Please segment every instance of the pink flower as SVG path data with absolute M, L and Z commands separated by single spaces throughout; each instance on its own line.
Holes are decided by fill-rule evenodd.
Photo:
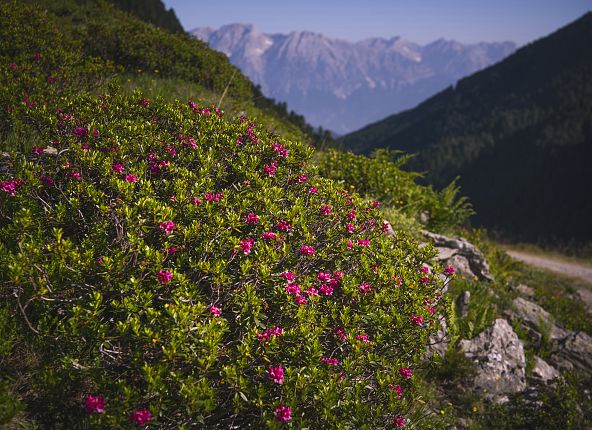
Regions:
M 318 296 L 318 291 L 317 289 L 313 287 L 309 287 L 305 292 L 309 297 L 314 296 Z
M 41 175 L 43 176 L 40 176 L 40 182 L 45 186 L 50 186 L 54 185 L 55 181 L 50 177 L 45 175 Z
M 278 366 L 274 367 L 273 366 L 269 366 L 267 372 L 270 379 L 274 382 L 278 384 L 282 384 L 284 379 L 284 369 L 282 366 Z
M 413 314 L 410 316 L 410 320 L 415 324 L 419 326 L 422 326 L 424 322 L 423 320 L 423 316 L 419 315 L 419 317 Z
M 278 162 L 274 161 L 273 162 L 264 166 L 264 173 L 268 175 L 269 177 L 273 177 L 274 176 L 277 169 L 277 163 Z
M 373 207 L 380 207 L 381 203 L 380 205 L 380 202 L 376 201 L 373 201 L 372 204 Z
M 274 232 L 264 232 L 261 237 L 262 237 L 263 240 L 276 240 L 277 236 Z
M 315 251 L 314 247 L 313 247 L 309 245 L 303 245 L 300 250 L 300 255 L 306 256 L 310 256 L 314 255 Z
M 211 314 L 215 316 L 218 317 L 221 315 L 221 308 L 218 307 L 214 305 L 211 305 L 209 308 L 210 315 Z
M 88 129 L 85 127 L 76 127 L 73 132 L 73 134 L 77 137 L 81 138 L 87 136 L 88 134 Z
M 401 285 L 403 281 L 401 277 L 397 275 L 392 276 L 392 278 L 394 281 L 396 286 L 400 286 Z
M 158 280 L 162 285 L 171 281 L 173 277 L 173 274 L 168 270 L 159 270 L 156 275 Z
M 345 272 L 340 271 L 333 273 L 333 277 L 335 281 L 339 282 L 343 279 L 344 273 Z
M 202 202 L 202 200 L 197 198 L 192 198 L 191 202 L 196 206 L 199 206 Z
M 81 180 L 81 176 L 80 172 L 72 172 L 68 174 L 70 175 L 69 176 L 76 180 Z
M 145 98 L 141 98 L 138 102 L 138 104 L 144 107 L 149 107 L 151 103 L 150 100 L 149 100 Z
M 105 413 L 105 401 L 103 396 L 99 395 L 95 397 L 91 395 L 87 395 L 84 402 L 86 411 L 90 414 L 99 413 Z
M 276 419 L 277 420 L 281 422 L 287 422 L 291 420 L 291 410 L 289 406 L 282 405 L 275 408 L 274 412 Z
M 211 202 L 218 202 L 223 199 L 223 193 L 215 193 L 207 192 L 206 191 L 205 196 L 206 201 Z
M 346 246 L 348 250 L 351 250 L 353 247 L 353 243 L 352 241 L 348 239 Z
M 422 266 L 420 270 L 421 273 L 425 274 L 429 273 L 429 267 L 425 266 Z
M 406 426 L 406 419 L 401 416 L 396 416 L 393 418 L 393 422 L 397 428 L 401 428 Z
M 239 242 L 239 246 L 241 249 L 244 255 L 246 255 L 250 254 L 254 245 L 254 239 L 250 237 L 248 238 L 243 240 Z
M 330 208 L 327 204 L 323 204 L 320 209 L 320 211 L 319 211 L 321 215 L 328 215 L 331 213 L 331 209 Z
M 408 367 L 404 368 L 401 368 L 399 371 L 400 376 L 408 380 L 412 378 L 413 374 L 412 375 L 412 370 Z
M 297 276 L 292 272 L 286 271 L 288 272 L 283 272 L 280 276 L 287 280 L 289 282 L 293 282 Z
M 259 216 L 252 212 L 248 214 L 245 219 L 245 223 L 255 225 L 259 223 Z
M 122 173 L 125 169 L 125 168 L 122 163 L 119 162 L 112 165 L 111 170 L 118 173 Z
M 295 299 L 295 303 L 299 305 L 303 305 L 306 304 L 307 300 L 304 296 L 296 296 Z
M 284 231 L 287 232 L 291 231 L 291 225 L 286 221 L 282 219 L 283 220 L 278 221 L 277 226 L 277 227 L 280 231 Z
M 135 410 L 130 416 L 130 421 L 135 424 L 141 426 L 142 426 L 153 418 L 150 412 L 145 408 L 144 408 L 140 410 Z
M 267 329 L 263 332 L 261 333 L 257 333 L 256 335 L 260 343 L 263 343 L 268 340 L 273 336 L 278 337 L 276 336 L 281 336 L 283 333 L 283 329 L 279 328 L 280 327 L 276 327 L 272 329 Z
M 317 279 L 322 282 L 328 282 L 330 279 L 331 281 L 331 276 L 330 272 L 319 272 L 317 275 Z
M 347 218 L 351 220 L 356 219 L 356 211 L 353 209 L 347 213 L 346 216 Z
M 33 146 L 31 150 L 32 153 L 38 155 L 43 153 L 45 148 L 37 146 Z
M 385 234 L 388 234 L 392 232 L 392 228 L 391 223 L 385 220 L 382 224 L 382 229 Z
M 288 284 L 285 288 L 286 293 L 292 295 L 299 295 L 301 291 L 301 287 L 297 284 Z
M 171 145 L 168 145 L 166 149 L 171 155 L 171 156 L 175 157 L 177 154 L 175 147 Z
M 321 359 L 321 362 L 328 365 L 335 366 L 339 365 L 339 360 L 336 358 L 331 358 L 323 356 Z
M 13 63 L 11 63 L 7 66 L 13 71 L 16 71 L 18 68 L 17 64 Z
M 444 270 L 444 274 L 448 276 L 452 276 L 455 272 L 455 268 L 453 266 L 449 265 Z
M 364 333 L 362 333 L 357 335 L 356 334 L 356 339 L 362 341 L 364 343 L 369 343 L 370 341 L 368 335 Z
M 82 144 L 81 147 L 85 152 L 89 152 L 91 149 L 91 147 L 87 144 Z
M 317 194 L 318 192 L 318 188 L 316 187 L 310 187 L 312 188 L 308 188 L 310 189 L 308 190 L 310 194 Z
M 137 183 L 138 181 L 137 177 L 133 174 L 129 174 L 125 175 L 125 181 L 129 183 Z
M 346 226 L 347 232 L 351 234 L 354 233 L 355 229 L 355 228 L 354 224 L 350 223 L 347 223 Z
M 372 287 L 369 283 L 365 282 L 359 285 L 359 290 L 361 294 L 365 295 L 372 291 Z
M 389 383 L 389 388 L 396 392 L 397 398 L 401 398 L 403 394 L 403 389 L 400 385 L 396 385 L 391 383 L 390 385 Z
M 345 331 L 343 327 L 341 326 L 339 326 L 335 328 L 334 331 L 340 341 L 343 342 L 346 340 L 347 336 Z
M 427 277 L 424 277 L 420 278 L 420 283 L 425 284 L 427 284 L 429 282 L 429 278 Z
M 288 150 L 282 145 L 278 143 L 274 143 L 272 146 L 273 148 L 280 157 L 287 158 L 289 154 Z
M 370 245 L 370 240 L 366 239 L 362 239 L 357 241 L 358 246 L 365 247 L 371 246 Z
M 169 234 L 176 229 L 176 227 L 173 221 L 171 220 L 167 221 L 164 221 L 160 223 L 159 228 L 164 231 L 165 234 Z
M 166 250 L 167 254 L 171 255 L 176 253 L 177 252 L 177 248 L 173 245 L 174 246 L 171 246 Z
M 320 293 L 325 296 L 330 296 L 333 294 L 334 290 L 334 289 L 331 285 L 327 284 L 322 284 L 319 289 Z
M 298 176 L 298 182 L 300 183 L 304 183 L 308 180 L 308 176 L 304 174 L 302 174 Z

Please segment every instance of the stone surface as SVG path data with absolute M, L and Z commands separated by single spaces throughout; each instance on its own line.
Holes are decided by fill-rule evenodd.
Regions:
M 526 388 L 525 375 L 526 360 L 523 346 L 515 332 L 505 319 L 496 319 L 493 325 L 471 340 L 463 340 L 459 342 L 460 350 L 475 363 L 477 374 L 473 382 L 474 388 L 482 392 L 485 397 L 498 402 L 503 401 L 507 394 L 520 392 Z
M 534 358 L 535 363 L 532 372 L 532 377 L 541 381 L 546 382 L 550 381 L 559 377 L 560 375 L 559 371 L 550 365 L 545 361 L 536 355 Z
M 549 361 L 560 370 L 578 370 L 588 372 L 592 372 L 592 337 L 583 332 L 570 332 L 568 336 L 554 342 L 551 355 Z
M 534 329 L 540 333 L 547 332 L 550 340 L 555 340 L 562 339 L 569 335 L 569 332 L 555 325 L 554 318 L 545 310 L 537 304 L 524 298 L 520 297 L 513 300 L 512 304 L 512 308 L 509 313 L 514 321 L 516 318 L 527 326 Z
M 459 295 L 456 301 L 456 305 L 459 311 L 460 317 L 465 319 L 468 313 L 469 304 L 471 297 L 471 295 L 469 291 L 465 291 Z
M 517 291 L 524 296 L 528 298 L 533 298 L 534 296 L 534 289 L 524 284 L 519 284 L 516 288 Z
M 449 334 L 445 317 L 441 313 L 438 317 L 441 327 L 436 333 L 431 335 L 428 342 L 426 349 L 427 349 L 427 358 L 431 358 L 436 352 L 440 357 L 445 357 L 449 342 L 450 342 Z
M 461 237 L 453 238 L 438 234 L 432 233 L 427 231 L 423 231 L 424 236 L 432 241 L 439 252 L 437 259 L 446 265 L 451 265 L 455 268 L 457 273 L 468 277 L 476 277 L 481 280 L 493 281 L 493 277 L 490 273 L 488 264 L 483 254 L 472 244 L 467 240 Z

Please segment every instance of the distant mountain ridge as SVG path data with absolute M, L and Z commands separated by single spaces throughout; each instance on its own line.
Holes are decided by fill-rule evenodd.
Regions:
M 389 117 L 340 138 L 338 142 L 355 152 L 367 154 L 378 148 L 390 148 L 418 154 L 409 165 L 409 169 L 425 171 L 427 181 L 440 188 L 459 175 L 462 193 L 470 197 L 477 213 L 474 222 L 516 240 L 567 244 L 592 242 L 592 91 L 592 11 L 550 35 L 522 48 L 501 62 L 464 79 L 412 109 Z
M 464 45 L 458 42 L 441 39 L 424 46 L 396 37 L 389 39 L 373 38 L 353 43 L 306 31 L 287 34 L 264 34 L 249 24 L 230 24 L 215 30 L 208 28 L 197 28 L 189 33 L 208 44 L 212 48 L 222 52 L 270 97 L 287 102 L 290 109 L 304 115 L 311 124 L 342 133 L 348 132 L 398 111 L 410 108 L 461 78 L 496 62 L 513 52 L 517 47 L 511 42 Z

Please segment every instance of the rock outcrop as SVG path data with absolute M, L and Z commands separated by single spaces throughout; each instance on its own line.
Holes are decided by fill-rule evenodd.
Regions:
M 486 260 L 482 252 L 467 240 L 461 237 L 453 238 L 431 232 L 423 231 L 424 236 L 432 241 L 440 254 L 435 258 L 444 264 L 453 266 L 458 274 L 471 278 L 475 277 L 481 280 L 493 281 L 493 277 L 490 273 L 489 265 Z
M 526 362 L 523 345 L 514 331 L 505 319 L 497 319 L 490 327 L 471 340 L 462 340 L 459 344 L 460 349 L 475 365 L 478 373 L 472 383 L 476 389 L 484 393 L 485 398 L 500 402 L 507 399 L 506 395 L 519 392 L 526 388 L 525 372 Z

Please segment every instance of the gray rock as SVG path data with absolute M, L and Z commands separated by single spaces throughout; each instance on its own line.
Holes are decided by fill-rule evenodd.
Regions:
M 560 375 L 559 371 L 537 356 L 534 357 L 535 362 L 534 366 L 532 370 L 532 377 L 541 381 L 546 382 L 550 381 L 559 377 Z
M 560 370 L 578 370 L 588 372 L 592 372 L 592 337 L 583 332 L 571 333 L 566 337 L 554 342 L 551 355 L 549 361 Z
M 586 310 L 589 314 L 592 314 L 592 290 L 584 288 L 581 288 L 576 291 L 577 297 L 584 303 Z
M 526 361 L 523 346 L 518 337 L 506 320 L 502 319 L 496 319 L 493 325 L 471 340 L 463 340 L 459 342 L 460 349 L 467 357 L 473 361 L 477 369 L 477 374 L 473 382 L 474 388 L 484 392 L 484 397 L 498 402 L 503 401 L 507 394 L 520 392 L 526 388 L 525 375 Z
M 444 264 L 448 264 L 453 266 L 459 274 L 469 277 L 475 276 L 479 279 L 484 280 L 493 281 L 493 278 L 489 270 L 489 266 L 483 254 L 472 244 L 467 240 L 461 237 L 453 238 L 438 234 L 432 233 L 427 231 L 423 231 L 424 236 L 431 240 L 440 253 L 437 259 Z
M 539 332 L 544 332 L 548 334 L 550 340 L 555 340 L 562 339 L 569 335 L 569 332 L 555 325 L 554 319 L 547 311 L 537 304 L 524 298 L 520 297 L 513 300 L 512 305 L 512 309 L 508 312 L 511 316 L 512 320 L 517 319 L 523 323 L 528 327 L 532 328 Z
M 528 298 L 533 298 L 534 296 L 534 290 L 530 287 L 524 284 L 519 284 L 516 288 L 517 291 L 524 296 L 526 296 Z
M 441 327 L 435 334 L 430 335 L 428 343 L 426 348 L 427 358 L 431 358 L 436 353 L 441 357 L 445 357 L 448 346 L 450 339 L 446 321 L 445 317 L 439 313 L 438 317 Z
M 456 301 L 456 305 L 459 311 L 460 317 L 462 318 L 466 318 L 468 311 L 471 295 L 469 291 L 465 291 L 459 295 Z

